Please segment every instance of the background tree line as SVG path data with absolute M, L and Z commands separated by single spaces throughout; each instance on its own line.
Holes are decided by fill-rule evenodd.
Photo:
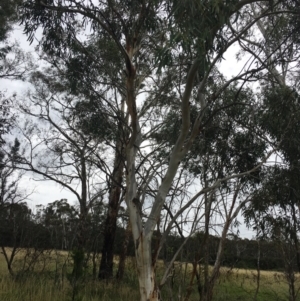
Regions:
M 64 199 L 50 203 L 46 206 L 37 206 L 35 215 L 29 207 L 24 203 L 18 203 L 1 210 L 1 248 L 10 247 L 17 252 L 23 249 L 35 249 L 42 252 L 46 252 L 53 249 L 60 250 L 71 251 L 77 246 L 76 235 L 79 221 L 78 210 Z M 260 249 L 260 268 L 266 270 L 284 270 L 284 260 L 280 251 L 277 240 L 255 240 L 243 239 L 233 234 L 226 239 L 226 245 L 222 262 L 223 266 L 235 268 L 257 269 L 258 249 Z M 96 256 L 99 260 L 99 254 L 104 244 L 103 235 L 103 231 L 105 227 L 105 210 L 102 203 L 97 203 L 89 215 L 88 220 L 88 232 L 91 236 L 87 245 L 87 250 L 92 254 L 89 256 Z M 204 232 L 194 233 L 184 247 L 180 259 L 184 262 L 192 262 L 200 248 L 205 236 Z M 134 247 L 132 238 L 130 238 L 127 253 L 123 254 L 123 245 L 126 229 L 121 221 L 117 225 L 114 253 L 115 256 L 134 257 Z M 159 257 L 161 260 L 170 261 L 184 240 L 180 235 L 173 233 L 167 238 L 166 245 Z M 209 251 L 209 264 L 212 266 L 216 259 L 219 239 L 217 236 L 211 236 L 208 247 Z M 294 270 L 298 272 L 296 251 L 294 252 L 292 265 Z M 14 273 L 12 266 L 8 266 L 12 274 Z M 13 257 L 11 264 L 16 264 Z M 156 237 L 160 234 L 156 232 Z

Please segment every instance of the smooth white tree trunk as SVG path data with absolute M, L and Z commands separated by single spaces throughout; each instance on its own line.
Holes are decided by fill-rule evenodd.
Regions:
M 182 102 L 182 124 L 180 134 L 170 156 L 170 160 L 168 168 L 164 178 L 159 188 L 150 213 L 148 218 L 144 224 L 142 218 L 142 206 L 137 187 L 135 164 L 137 152 L 142 142 L 142 138 L 136 106 L 136 100 L 134 92 L 134 87 L 135 75 L 134 68 L 131 62 L 127 64 L 129 76 L 126 83 L 127 89 L 127 98 L 126 100 L 131 120 L 132 133 L 126 151 L 126 201 L 129 211 L 130 218 L 135 246 L 136 259 L 141 301 L 153 301 L 160 300 L 159 290 L 156 284 L 155 273 L 157 254 L 152 255 L 151 243 L 154 229 L 157 224 L 167 194 L 171 186 L 181 160 L 187 152 L 198 131 L 198 124 L 201 118 L 197 118 L 196 125 L 192 131 L 189 141 L 185 143 L 190 130 L 190 106 L 189 102 L 195 76 L 200 62 L 196 61 L 192 66 L 188 75 L 186 86 Z
M 160 295 L 159 290 L 156 284 L 155 273 L 156 264 L 152 262 L 151 247 L 151 237 L 145 237 L 142 232 L 137 245 L 136 254 L 137 269 L 139 281 L 139 286 L 141 298 L 141 301 L 153 301 L 160 300 Z

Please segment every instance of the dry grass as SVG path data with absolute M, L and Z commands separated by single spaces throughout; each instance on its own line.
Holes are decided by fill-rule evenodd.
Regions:
M 32 267 L 27 273 L 20 273 L 14 279 L 9 275 L 3 255 L 0 253 L 0 301 L 70 301 L 73 289 L 68 279 L 72 266 L 72 261 L 68 252 L 52 250 L 41 253 Z M 92 280 L 91 271 L 88 271 L 85 281 L 79 285 L 79 292 L 74 300 L 79 301 L 90 301 L 139 300 L 138 284 L 136 276 L 134 258 L 128 258 L 126 274 L 123 282 L 119 283 L 112 281 L 108 283 Z M 218 282 L 215 289 L 214 301 L 236 301 L 240 300 L 247 301 L 254 300 L 255 292 L 257 288 L 257 274 L 256 270 L 234 269 L 222 268 Z M 260 287 L 256 301 L 284 301 L 288 300 L 288 284 L 284 273 L 269 271 L 261 271 L 260 276 Z M 185 263 L 176 263 L 173 275 L 163 289 L 163 300 L 169 300 L 170 294 L 173 293 L 173 300 L 179 300 L 185 296 L 186 289 L 190 281 L 192 268 L 191 264 Z M 35 255 L 34 250 L 20 250 L 16 257 L 16 262 L 14 265 L 15 271 L 22 271 L 22 267 L 26 266 Z M 199 300 L 196 284 L 194 284 L 190 300 Z M 163 271 L 163 263 L 159 263 L 157 272 L 160 276 Z M 296 288 L 300 288 L 300 275 L 296 274 Z

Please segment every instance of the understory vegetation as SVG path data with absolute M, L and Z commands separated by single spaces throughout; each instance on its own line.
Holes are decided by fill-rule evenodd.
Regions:
M 126 258 L 126 272 L 122 282 L 112 279 L 107 282 L 100 282 L 94 278 L 91 269 L 87 269 L 76 292 L 76 296 L 73 300 L 72 297 L 74 288 L 69 281 L 72 270 L 72 258 L 68 252 L 51 250 L 44 253 L 37 261 L 34 269 L 29 272 L 21 273 L 16 277 L 12 279 L 7 270 L 5 261 L 1 258 L 0 263 L 0 300 L 11 301 L 21 300 L 40 301 L 53 301 L 57 300 L 66 301 L 72 300 L 83 301 L 93 301 L 100 300 L 104 301 L 135 300 L 139 298 L 139 291 L 137 287 L 138 278 L 137 280 L 135 261 L 133 257 Z M 220 276 L 215 288 L 214 301 L 226 301 L 230 300 L 235 301 L 241 300 L 248 301 L 252 300 L 263 301 L 275 300 L 280 301 L 285 301 L 289 299 L 289 286 L 284 272 L 272 271 L 260 271 L 259 280 L 257 270 L 223 267 L 220 271 Z M 183 263 L 175 262 L 173 271 L 168 281 L 168 285 L 162 290 L 162 300 L 185 300 L 188 292 L 190 293 L 189 299 L 196 301 L 199 297 L 197 284 L 190 286 L 190 282 L 192 271 L 192 265 L 189 263 Z M 16 266 L 24 264 L 24 259 L 25 251 L 23 250 L 17 255 Z M 300 290 L 300 275 L 296 273 L 295 278 L 296 289 Z M 164 261 L 159 261 L 157 274 L 161 274 L 163 270 Z M 97 264 L 101 263 L 98 257 Z M 12 251 L 8 248 L 8 252 Z M 296 300 L 300 300 L 299 296 Z M 115 261 L 117 264 L 117 257 Z

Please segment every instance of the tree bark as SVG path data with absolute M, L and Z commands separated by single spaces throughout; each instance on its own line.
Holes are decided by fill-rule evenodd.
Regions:
M 212 191 L 209 197 L 208 196 L 206 192 L 205 197 L 205 229 L 202 246 L 203 247 L 204 273 L 204 282 L 201 290 L 200 301 L 205 300 L 207 295 L 209 291 L 209 241 L 210 243 L 209 234 L 209 229 L 211 212 L 211 208 L 213 193 Z M 207 187 L 206 175 L 205 173 L 204 178 L 205 187 Z
M 156 283 L 155 277 L 155 273 L 156 263 L 152 261 L 151 247 L 151 236 L 144 236 L 144 232 L 142 232 L 140 237 L 136 245 L 136 256 L 139 284 L 140 293 L 141 297 L 141 301 L 155 301 L 160 300 L 160 294 L 159 289 Z
M 87 244 L 87 217 L 88 213 L 87 200 L 87 175 L 86 166 L 85 151 L 84 147 L 81 151 L 81 156 L 80 160 L 81 166 L 80 165 L 81 187 L 80 210 L 78 227 L 77 234 L 77 248 L 73 249 L 73 255 L 72 253 L 73 261 L 72 281 L 73 291 L 73 300 L 77 292 L 77 286 L 78 282 L 82 277 L 84 273 L 85 261 L 85 255 Z
M 121 251 L 121 253 L 119 259 L 118 272 L 117 270 L 116 278 L 121 281 L 122 281 L 124 275 L 125 269 L 125 264 L 127 253 L 130 236 L 132 230 L 131 227 L 130 221 L 128 220 L 127 226 L 126 228 L 125 235 L 123 243 L 123 247 Z
M 113 266 L 114 244 L 116 232 L 116 228 L 118 212 L 120 203 L 121 190 L 121 186 L 123 178 L 124 160 L 124 153 L 121 141 L 121 139 L 117 144 L 115 155 L 114 169 L 112 177 L 111 186 L 109 197 L 108 210 L 106 220 L 105 222 L 104 235 L 102 254 L 99 271 L 98 279 L 108 279 L 113 277 Z
M 189 149 L 190 145 L 195 137 L 196 130 L 193 129 L 189 141 L 185 144 L 190 128 L 190 104 L 189 102 L 194 81 L 199 64 L 197 59 L 190 69 L 182 101 L 182 122 L 180 134 L 170 156 L 170 162 L 164 178 L 158 190 L 150 213 L 146 222 L 143 225 L 142 212 L 142 205 L 138 194 L 136 178 L 135 165 L 136 155 L 142 141 L 141 132 L 136 107 L 134 89 L 134 83 L 135 73 L 130 61 L 127 65 L 127 105 L 131 120 L 132 131 L 130 140 L 127 145 L 126 156 L 126 202 L 128 207 L 134 240 L 141 301 L 155 301 L 160 300 L 160 293 L 155 281 L 155 272 L 156 262 L 159 251 L 152 257 L 151 242 L 154 230 L 160 217 L 161 210 L 178 169 L 180 162 Z
M 15 245 L 13 248 L 10 256 L 9 257 L 4 246 L 1 246 L 3 256 L 5 257 L 6 262 L 8 270 L 11 276 L 15 276 L 14 272 L 12 268 L 12 265 L 16 252 L 17 249 Z

